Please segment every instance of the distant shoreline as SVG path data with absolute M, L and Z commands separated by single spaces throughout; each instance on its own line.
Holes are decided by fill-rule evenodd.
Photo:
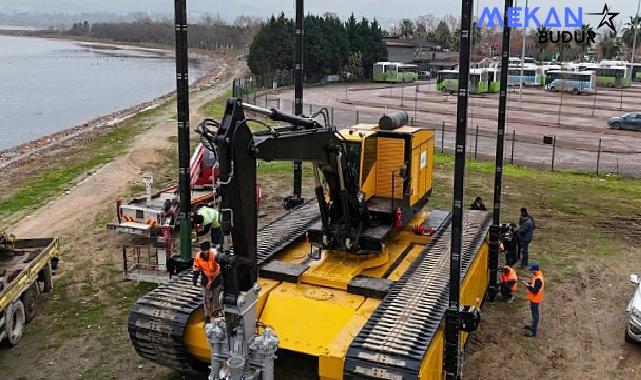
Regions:
M 39 154 L 46 149 L 52 149 L 80 138 L 97 129 L 111 127 L 141 112 L 155 108 L 175 97 L 175 90 L 174 90 L 149 100 L 103 115 L 99 115 L 92 119 L 61 130 L 0 151 L 0 171 L 16 165 L 35 154 Z M 220 80 L 222 71 L 220 68 L 224 60 L 214 51 L 192 51 L 193 57 L 203 61 L 203 72 L 190 86 L 190 90 L 195 90 L 210 86 Z M 130 45 L 100 41 L 91 41 L 51 37 L 47 36 L 21 35 L 14 33 L 4 33 L 0 30 L 0 35 L 8 36 L 42 38 L 63 40 L 84 45 L 99 45 L 119 49 L 129 49 L 171 53 L 170 49 L 163 49 L 156 47 Z

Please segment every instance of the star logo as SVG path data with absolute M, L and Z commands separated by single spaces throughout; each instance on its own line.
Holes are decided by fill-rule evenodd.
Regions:
M 615 12 L 610 12 L 610 9 L 606 3 L 604 6 L 603 11 L 599 13 L 586 13 L 589 15 L 601 15 L 602 19 L 597 29 L 599 29 L 603 26 L 607 26 L 608 27 L 616 34 L 616 30 L 614 25 L 613 20 L 619 13 Z

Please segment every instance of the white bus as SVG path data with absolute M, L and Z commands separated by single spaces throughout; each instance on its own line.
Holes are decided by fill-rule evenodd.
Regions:
M 592 93 L 596 90 L 597 80 L 595 71 L 584 71 L 580 72 L 576 71 L 569 71 L 551 70 L 546 73 L 546 84 L 545 88 L 547 91 L 560 92 L 570 92 L 575 95 L 580 95 L 586 93 Z

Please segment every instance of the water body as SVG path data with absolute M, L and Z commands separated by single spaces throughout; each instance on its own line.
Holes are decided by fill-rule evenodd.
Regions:
M 0 36 L 0 150 L 33 140 L 87 121 L 93 118 L 149 100 L 175 89 L 175 65 L 173 52 L 153 51 L 131 48 L 120 48 L 104 45 L 90 45 L 64 41 L 36 38 Z M 197 78 L 203 70 L 195 61 L 190 67 L 190 78 Z

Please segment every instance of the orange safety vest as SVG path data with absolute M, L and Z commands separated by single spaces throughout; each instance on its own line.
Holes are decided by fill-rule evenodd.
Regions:
M 193 265 L 193 271 L 202 271 L 208 279 L 210 284 L 219 274 L 220 270 L 219 264 L 215 261 L 217 254 L 214 249 L 210 249 L 208 259 L 206 260 L 200 257 L 200 253 L 194 260 Z
M 510 268 L 509 267 L 509 272 L 506 274 L 501 271 L 500 280 L 501 283 L 507 283 L 513 281 L 515 281 L 514 282 L 510 290 L 512 292 L 516 292 L 518 288 L 518 278 L 516 273 L 514 269 Z
M 528 297 L 529 301 L 536 304 L 540 304 L 544 294 L 544 279 L 543 274 L 540 272 L 542 271 L 538 271 L 533 274 L 530 284 L 533 286 L 538 278 L 539 280 L 540 278 L 542 284 L 537 294 L 532 293 L 528 287 Z

